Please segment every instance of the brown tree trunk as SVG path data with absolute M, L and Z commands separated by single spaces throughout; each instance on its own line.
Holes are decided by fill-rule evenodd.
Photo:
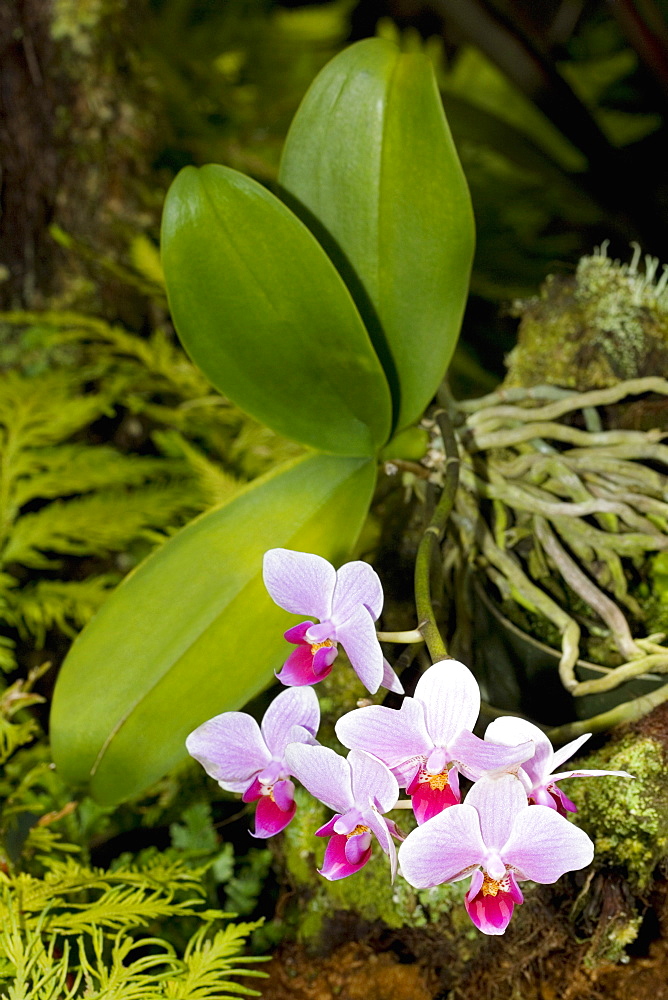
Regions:
M 130 243 L 140 232 L 157 228 L 158 212 L 151 166 L 162 108 L 142 54 L 142 21 L 147 9 L 146 0 L 97 0 L 96 4 L 76 5 L 67 0 L 0 0 L 0 280 L 0 309 L 51 306 L 89 310 L 136 325 L 142 321 L 131 290 L 113 278 L 113 262 L 126 260 Z M 55 224 L 63 234 L 59 243 L 50 227 Z
M 54 65 L 54 46 L 49 33 L 51 0 L 4 0 L 0 7 L 0 266 L 0 306 L 4 308 L 33 304 L 36 287 L 49 290 L 51 275 L 50 256 L 45 247 L 45 231 L 53 215 L 58 183 L 58 157 L 54 129 L 57 104 L 68 97 L 59 86 Z

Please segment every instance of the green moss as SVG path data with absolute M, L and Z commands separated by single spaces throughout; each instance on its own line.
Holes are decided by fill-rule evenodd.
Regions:
M 584 768 L 628 771 L 634 779 L 607 777 L 587 779 L 574 779 L 564 784 L 565 790 L 579 808 L 578 823 L 594 840 L 598 860 L 612 865 L 625 867 L 630 881 L 641 889 L 648 885 L 657 862 L 665 855 L 668 842 L 668 778 L 662 744 L 651 738 L 629 735 L 581 761 Z
M 622 264 L 607 257 L 604 248 L 594 255 L 581 258 L 574 277 L 549 277 L 541 291 L 540 297 L 516 304 L 516 312 L 521 318 L 517 345 L 509 355 L 506 385 L 554 384 L 582 391 L 614 385 L 620 380 L 654 374 L 668 363 L 668 298 L 663 277 L 654 283 L 658 262 L 655 258 L 645 258 L 645 273 L 637 271 L 640 255 L 637 249 L 630 264 Z
M 371 860 L 362 870 L 352 877 L 325 884 L 323 894 L 328 910 L 334 909 L 355 912 L 363 919 L 370 922 L 381 921 L 391 928 L 412 927 L 424 927 L 462 905 L 467 883 L 457 883 L 420 891 L 414 889 L 400 876 L 391 885 L 389 862 L 386 856 L 374 846 Z
M 463 900 L 468 885 L 466 881 L 419 891 L 414 889 L 400 876 L 391 884 L 389 860 L 375 844 L 369 863 L 354 876 L 331 882 L 323 878 L 317 871 L 323 860 L 326 839 L 314 837 L 314 832 L 332 814 L 301 789 L 297 789 L 295 796 L 298 806 L 295 818 L 285 832 L 283 846 L 285 867 L 299 897 L 298 934 L 302 940 L 315 943 L 321 938 L 327 919 L 335 912 L 349 912 L 370 923 L 380 921 L 395 930 L 404 927 L 421 928 L 447 918 L 457 933 L 475 941 L 476 933 L 463 907 Z M 411 815 L 397 809 L 393 818 L 405 828 L 415 825 Z
M 295 791 L 295 799 L 297 806 L 296 815 L 283 834 L 283 843 L 285 866 L 289 877 L 297 889 L 307 889 L 317 883 L 317 868 L 322 862 L 323 842 L 314 836 L 314 832 L 325 823 L 329 814 L 325 807 L 302 788 L 297 787 Z

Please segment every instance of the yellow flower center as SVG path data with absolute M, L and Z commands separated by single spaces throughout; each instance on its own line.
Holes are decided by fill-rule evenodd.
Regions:
M 494 880 L 485 872 L 483 872 L 484 878 L 482 888 L 482 892 L 483 896 L 497 896 L 499 892 L 503 891 L 508 892 L 510 888 L 509 879 L 507 873 L 501 880 Z
M 447 770 L 438 774 L 426 774 L 426 780 L 432 790 L 437 790 L 441 791 L 449 786 L 449 780 Z
M 347 838 L 367 832 L 370 832 L 370 828 L 364 825 L 358 825 L 348 834 L 347 833 Z
M 324 642 L 312 644 L 310 648 L 313 656 L 320 648 L 330 648 L 334 646 L 335 642 L 330 639 L 326 639 Z

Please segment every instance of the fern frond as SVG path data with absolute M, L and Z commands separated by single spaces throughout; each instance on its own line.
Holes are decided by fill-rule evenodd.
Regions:
M 118 326 L 109 324 L 95 317 L 74 313 L 63 312 L 25 313 L 16 312 L 3 315 L 4 320 L 20 325 L 42 324 L 53 329 L 51 343 L 95 344 L 98 350 L 106 345 L 113 356 L 130 358 L 138 362 L 151 374 L 162 376 L 166 382 L 187 398 L 211 395 L 211 385 L 165 331 L 158 328 L 147 338 L 139 337 Z
M 265 975 L 254 966 L 267 959 L 239 955 L 248 937 L 263 921 L 227 925 L 215 931 L 225 913 L 203 908 L 202 869 L 187 868 L 187 862 L 156 857 L 144 866 L 109 871 L 88 867 L 73 858 L 53 861 L 43 879 L 24 873 L 11 875 L 0 872 L 0 991 L 0 1000 L 153 1000 L 231 1000 L 238 995 L 257 996 L 257 992 L 236 979 Z M 200 929 L 190 938 L 181 957 L 167 940 L 141 935 L 140 928 L 160 921 L 167 923 L 184 918 L 200 921 Z
M 15 371 L 2 372 L 0 387 L 0 439 L 3 443 L 6 461 L 11 461 L 15 453 L 22 449 L 46 446 L 63 441 L 104 414 L 111 415 L 111 402 L 108 393 L 80 393 L 82 378 L 80 373 L 61 369 L 28 378 Z
M 97 927 L 113 931 L 146 926 L 152 922 L 164 918 L 174 919 L 181 917 L 198 915 L 199 898 L 175 900 L 171 892 L 158 889 L 148 892 L 146 886 L 139 888 L 123 886 L 113 886 L 97 900 L 80 903 L 67 902 L 67 910 L 61 911 L 50 910 L 44 926 L 51 932 L 67 934 L 93 933 Z
M 48 630 L 56 629 L 68 636 L 74 636 L 94 615 L 120 579 L 120 574 L 101 574 L 81 581 L 39 580 L 7 595 L 4 611 L 0 610 L 0 615 L 6 622 L 17 630 L 22 639 L 26 640 L 32 635 L 36 649 L 43 648 Z
M 188 467 L 185 462 L 158 457 L 124 454 L 111 446 L 103 445 L 92 446 L 74 443 L 49 448 L 35 449 L 24 453 L 22 467 L 17 469 L 13 494 L 15 506 L 21 507 L 33 499 L 51 499 L 120 486 L 128 488 L 188 476 Z
M 0 624 L 7 623 L 7 616 L 10 596 L 12 591 L 18 586 L 18 581 L 12 576 L 0 571 Z M 16 666 L 16 658 L 14 654 L 15 642 L 10 636 L 0 634 L 0 671 L 8 673 L 14 670 Z
M 212 460 L 175 430 L 154 432 L 153 437 L 163 453 L 182 456 L 186 461 L 198 483 L 203 500 L 209 506 L 221 504 L 229 500 L 245 484 Z
M 125 867 L 116 871 L 111 871 L 85 866 L 73 859 L 53 859 L 44 878 L 40 879 L 23 872 L 16 876 L 17 889 L 21 892 L 24 908 L 31 911 L 39 910 L 48 901 L 82 891 L 110 892 L 113 886 L 119 885 L 140 888 L 151 892 L 157 889 L 172 894 L 184 890 L 203 894 L 204 890 L 201 885 L 202 876 L 207 866 L 190 867 L 181 859 L 165 859 L 160 856 L 143 867 Z
M 241 950 L 249 934 L 261 925 L 262 921 L 251 923 L 230 924 L 211 937 L 207 937 L 209 929 L 204 925 L 189 941 L 184 956 L 184 971 L 178 981 L 170 980 L 166 985 L 164 996 L 177 1000 L 185 996 L 190 1000 L 212 1000 L 216 998 L 223 1000 L 232 1000 L 231 995 L 261 996 L 259 992 L 230 980 L 231 976 L 266 978 L 267 974 L 259 970 L 240 967 L 237 962 Z M 246 957 L 241 960 L 246 963 L 266 961 L 266 957 Z
M 89 1000 L 152 1000 L 163 995 L 160 986 L 161 982 L 172 974 L 180 964 L 167 942 L 159 939 L 143 939 L 135 940 L 119 932 L 113 941 L 110 955 L 107 961 L 106 938 L 99 929 L 90 935 L 93 956 L 89 957 L 85 945 L 84 939 L 80 939 L 79 948 L 81 968 L 86 985 L 85 997 Z M 152 952 L 132 958 L 133 952 L 144 951 L 147 946 L 152 946 Z M 182 994 L 183 1000 L 189 999 Z
M 30 829 L 22 848 L 22 858 L 30 858 L 35 855 L 41 856 L 44 866 L 48 867 L 45 862 L 53 857 L 55 853 L 59 851 L 68 854 L 78 854 L 81 850 L 79 845 L 69 843 L 65 841 L 60 833 L 39 822 Z
M 36 720 L 32 718 L 17 722 L 0 715 L 0 765 L 5 763 L 10 756 L 20 747 L 32 741 L 40 733 L 40 727 Z
M 49 552 L 67 555 L 104 555 L 126 549 L 130 540 L 151 537 L 149 531 L 172 524 L 178 519 L 201 509 L 201 501 L 191 486 L 179 482 L 160 486 L 150 486 L 131 492 L 111 491 L 69 500 L 56 500 L 34 513 L 26 514 L 17 521 L 7 543 L 3 557 L 7 563 L 16 562 L 31 568 L 53 568 L 58 566 L 58 562 L 44 553 Z
M 0 981 L 9 980 L 7 992 L 0 993 L 0 1000 L 75 1000 L 82 974 L 74 976 L 70 971 L 70 946 L 66 940 L 56 956 L 56 939 L 51 939 L 46 945 L 39 926 L 27 932 L 21 925 L 20 916 L 6 892 L 2 894 L 10 905 L 5 906 L 6 915 L 0 937 L 0 946 L 8 966 L 0 972 Z

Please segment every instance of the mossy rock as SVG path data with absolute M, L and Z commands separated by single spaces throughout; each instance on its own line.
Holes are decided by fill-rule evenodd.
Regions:
M 578 762 L 578 767 L 598 769 L 628 771 L 634 778 L 607 777 L 571 779 L 562 786 L 578 807 L 577 824 L 589 834 L 595 843 L 597 865 L 620 867 L 624 869 L 630 884 L 641 892 L 650 885 L 655 867 L 668 854 L 668 772 L 666 768 L 666 754 L 663 742 L 654 737 L 631 732 L 610 743 L 598 751 Z
M 629 266 L 599 253 L 581 258 L 575 276 L 550 276 L 542 287 L 540 296 L 516 303 L 515 314 L 521 317 L 517 345 L 507 357 L 508 373 L 504 386 L 528 386 L 551 384 L 582 391 L 612 386 L 623 380 L 656 374 L 668 370 L 668 299 L 662 278 L 655 285 L 653 277 L 659 263 L 648 257 L 645 273 L 638 273 L 638 252 Z

